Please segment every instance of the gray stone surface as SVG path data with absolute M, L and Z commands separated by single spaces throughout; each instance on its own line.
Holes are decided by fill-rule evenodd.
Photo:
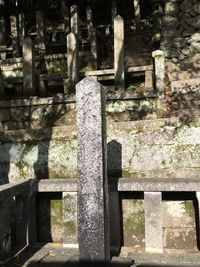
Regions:
M 162 239 L 163 233 L 163 228 L 162 230 L 163 225 L 163 221 L 162 200 L 162 196 L 161 192 L 144 192 L 144 199 L 145 219 L 145 251 L 148 252 L 157 252 L 162 253 L 163 251 L 163 237 Z
M 78 142 L 78 171 L 79 175 L 78 204 L 78 234 L 80 256 L 80 260 L 92 262 L 99 261 L 105 262 L 110 260 L 110 244 L 109 239 L 108 194 L 106 158 L 106 139 L 105 94 L 105 89 L 97 82 L 90 78 L 87 77 L 79 83 L 76 88 L 77 108 L 77 120 Z

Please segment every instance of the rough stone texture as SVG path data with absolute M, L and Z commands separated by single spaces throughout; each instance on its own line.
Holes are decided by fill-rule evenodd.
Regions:
M 104 262 L 110 260 L 110 253 L 108 209 L 108 195 L 106 145 L 106 117 L 105 112 L 106 90 L 98 83 L 90 78 L 87 77 L 79 83 L 76 88 L 77 108 L 77 123 L 78 145 L 78 182 L 79 186 L 78 193 L 78 233 L 80 260 L 92 262 L 99 261 Z
M 194 62 L 194 56 L 199 53 L 199 41 L 198 34 L 200 27 L 199 16 L 200 18 L 200 8 L 198 0 L 186 1 L 187 0 L 182 1 L 178 1 L 174 2 L 170 0 L 166 0 L 164 7 L 163 26 L 161 36 L 162 34 L 161 40 L 161 44 L 160 49 L 165 51 L 166 57 L 171 61 L 178 62 L 182 61 L 186 62 L 190 61 L 192 56 Z M 176 38 L 185 38 L 182 43 L 177 42 Z M 185 53 L 186 49 L 189 52 Z
M 163 251 L 163 240 L 162 235 L 163 237 L 163 228 L 162 230 L 163 224 L 163 219 L 162 200 L 162 196 L 161 192 L 144 192 L 144 199 L 145 219 L 145 251 L 148 252 L 157 252 L 162 253 Z
M 175 81 L 171 83 L 171 85 L 172 93 L 179 94 L 184 95 L 182 94 L 193 93 L 199 93 L 200 91 L 200 79 L 188 79 L 190 80 L 179 81 Z

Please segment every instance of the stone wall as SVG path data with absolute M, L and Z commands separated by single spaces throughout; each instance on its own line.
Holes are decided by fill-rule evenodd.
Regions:
M 198 137 L 200 133 L 200 118 L 195 118 L 186 123 L 181 121 L 177 118 L 122 122 L 119 121 L 110 123 L 108 117 L 108 172 L 109 176 L 120 177 L 161 177 L 164 179 L 171 177 L 178 178 L 188 177 L 190 178 L 198 176 L 200 172 L 200 143 Z M 63 127 L 58 126 L 41 129 L 26 129 L 8 131 L 0 134 L 0 178 L 2 183 L 18 181 L 19 179 L 32 178 L 77 178 L 77 152 L 76 127 L 72 125 Z M 194 196 L 178 195 L 172 196 L 165 195 L 163 204 L 164 210 L 164 248 L 183 248 L 192 249 L 196 248 L 195 218 L 193 206 L 191 200 Z M 60 230 L 64 224 L 62 217 L 62 196 L 59 194 L 41 194 L 38 200 L 38 220 L 39 224 L 38 235 L 39 241 L 53 241 L 58 242 L 63 240 L 63 232 L 69 232 L 69 229 L 62 231 Z M 124 245 L 139 249 L 144 246 L 144 219 L 143 198 L 142 194 L 121 194 L 122 211 L 123 235 Z M 75 236 L 75 221 L 72 227 L 72 231 Z M 74 209 L 72 209 L 73 217 L 74 219 Z
M 200 26 L 200 4 L 198 0 L 190 0 L 192 1 L 184 0 L 166 0 L 165 3 L 163 21 L 163 26 L 161 42 L 161 50 L 164 50 L 167 58 L 176 62 L 184 60 L 185 61 L 193 61 L 194 59 L 199 60 L 200 56 L 200 36 L 199 32 Z

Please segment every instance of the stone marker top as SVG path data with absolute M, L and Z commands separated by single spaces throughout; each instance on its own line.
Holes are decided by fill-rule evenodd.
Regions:
M 158 57 L 163 56 L 164 58 L 164 51 L 160 50 L 156 50 L 152 52 L 152 57 Z
M 123 19 L 124 18 L 119 15 L 117 15 L 114 19 L 118 21 L 122 21 Z
M 94 93 L 94 95 L 99 92 L 104 93 L 105 89 L 101 84 L 91 77 L 88 76 L 79 82 L 76 91 L 76 99 L 77 101 L 82 98 L 79 97 L 87 96 L 88 93 Z M 92 87 L 92 91 L 91 89 Z

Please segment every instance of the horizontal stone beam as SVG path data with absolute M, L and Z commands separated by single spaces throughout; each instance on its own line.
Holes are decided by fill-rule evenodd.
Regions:
M 117 183 L 114 179 L 109 181 L 110 191 L 128 192 L 129 191 L 160 192 L 196 192 L 196 191 L 200 192 L 200 176 L 195 179 L 185 178 L 180 179 L 176 178 L 137 178 L 139 179 L 131 178 L 120 178 Z M 39 192 L 77 192 L 77 179 L 46 179 L 38 181 L 37 188 L 34 189 Z
M 110 191 L 129 192 L 133 191 L 154 192 L 200 192 L 200 177 L 196 177 L 195 179 L 185 178 L 180 179 L 176 178 L 137 178 L 139 179 L 131 178 L 120 178 L 117 182 L 113 180 L 109 180 L 109 185 Z M 0 186 L 0 201 L 4 200 L 5 198 L 9 198 L 17 195 L 24 194 L 28 194 L 31 184 L 32 186 L 32 191 L 35 192 L 77 192 L 77 179 L 53 179 L 35 180 L 31 179 L 29 180 L 23 181 L 16 183 L 11 183 Z

